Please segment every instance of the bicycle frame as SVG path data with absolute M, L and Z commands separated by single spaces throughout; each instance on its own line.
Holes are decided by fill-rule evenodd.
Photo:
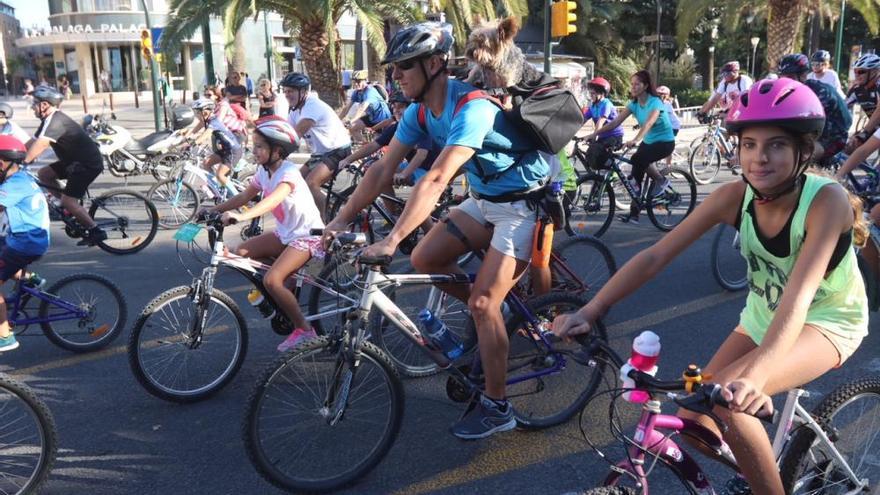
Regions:
M 643 407 L 640 419 L 633 439 L 637 443 L 628 449 L 628 458 L 612 466 L 612 472 L 605 480 L 605 485 L 615 485 L 622 476 L 632 475 L 642 487 L 644 495 L 649 495 L 648 476 L 650 469 L 646 472 L 644 466 L 653 464 L 651 459 L 662 459 L 672 470 L 692 494 L 697 495 L 714 493 L 707 475 L 692 456 L 684 450 L 671 438 L 675 435 L 683 435 L 692 438 L 710 448 L 722 461 L 733 469 L 737 469 L 736 460 L 728 445 L 711 430 L 694 421 L 673 415 L 661 414 L 659 401 L 650 400 Z M 774 454 L 778 464 L 795 428 L 806 427 L 814 433 L 820 448 L 832 457 L 842 467 L 848 479 L 856 489 L 846 493 L 854 495 L 862 492 L 863 488 L 868 486 L 868 480 L 860 480 L 820 426 L 799 402 L 800 397 L 810 395 L 806 390 L 794 389 L 789 391 L 777 425 L 772 445 Z M 668 394 L 673 398 L 677 394 Z
M 73 319 L 79 319 L 89 316 L 87 312 L 76 305 L 68 302 L 56 296 L 44 292 L 38 289 L 27 287 L 18 281 L 16 290 L 14 294 L 6 299 L 7 306 L 11 305 L 8 318 L 9 322 L 14 325 L 27 325 Z M 20 320 L 19 313 L 23 311 L 23 300 L 25 295 L 31 297 L 47 302 L 63 310 L 62 313 L 50 315 L 44 318 L 38 317 L 27 317 Z

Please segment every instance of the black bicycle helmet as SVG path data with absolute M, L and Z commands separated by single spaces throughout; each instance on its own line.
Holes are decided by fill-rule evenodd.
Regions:
M 810 63 L 805 54 L 790 54 L 783 57 L 779 62 L 777 70 L 780 75 L 801 75 L 810 71 Z
M 433 22 L 422 22 L 402 29 L 397 32 L 389 44 L 384 58 L 381 63 L 384 64 L 395 63 L 417 58 L 421 58 L 436 54 L 447 54 L 451 49 L 454 42 L 451 25 L 447 23 Z
M 56 107 L 60 105 L 63 100 L 63 96 L 60 92 L 53 88 L 48 86 L 43 85 L 37 87 L 32 94 L 34 101 L 40 102 L 45 101 Z
M 393 104 L 396 103 L 403 103 L 407 104 L 411 103 L 411 99 L 405 96 L 403 92 L 398 90 L 392 93 L 389 98 L 389 102 Z
M 7 119 L 12 119 L 14 112 L 13 113 L 13 108 L 8 104 L 4 102 L 0 102 L 0 113 L 3 113 Z
M 818 50 L 812 55 L 811 60 L 813 62 L 830 62 L 831 58 L 830 52 L 826 50 Z
M 296 89 L 306 88 L 310 88 L 310 79 L 307 75 L 300 73 L 292 72 L 285 75 L 280 84 L 280 86 L 285 87 L 298 88 Z

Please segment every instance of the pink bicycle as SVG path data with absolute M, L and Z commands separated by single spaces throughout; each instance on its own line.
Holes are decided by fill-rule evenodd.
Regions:
M 880 494 L 880 376 L 871 376 L 844 384 L 827 395 L 811 413 L 798 402 L 810 394 L 801 388 L 789 391 L 783 408 L 774 415 L 777 428 L 772 443 L 787 494 Z M 600 488 L 589 489 L 584 495 L 649 494 L 649 477 L 657 465 L 665 466 L 679 479 L 686 493 L 697 495 L 715 494 L 710 478 L 691 455 L 674 438 L 684 435 L 701 443 L 713 451 L 724 464 L 736 471 L 736 461 L 727 444 L 712 431 L 689 419 L 662 413 L 660 398 L 665 397 L 684 409 L 707 415 L 725 432 L 727 427 L 712 411 L 715 405 L 727 406 L 720 393 L 722 386 L 703 381 L 708 379 L 696 365 L 690 365 L 679 380 L 664 381 L 635 369 L 624 374 L 635 383 L 635 389 L 649 393 L 650 399 L 642 405 L 641 415 L 634 433 L 629 437 L 622 431 L 618 417 L 619 399 L 631 389 L 614 389 L 596 395 L 610 394 L 609 419 L 611 433 L 625 446 L 626 458 L 611 465 L 611 470 Z M 599 351 L 592 353 L 598 367 L 608 364 L 621 368 L 626 362 L 601 339 L 593 338 L 593 348 Z M 585 439 L 603 459 L 607 458 L 584 432 Z M 598 322 L 599 330 L 604 334 L 604 327 Z

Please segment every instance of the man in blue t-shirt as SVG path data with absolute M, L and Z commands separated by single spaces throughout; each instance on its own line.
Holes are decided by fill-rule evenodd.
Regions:
M 340 114 L 347 116 L 343 118 L 343 124 L 350 128 L 353 135 L 356 135 L 366 127 L 372 127 L 388 119 L 392 116 L 386 100 L 374 87 L 367 82 L 367 71 L 359 70 L 352 73 L 353 86 L 354 90 L 349 103 Z
M 49 249 L 49 219 L 48 208 L 45 196 L 31 176 L 19 168 L 28 151 L 22 143 L 10 135 L 0 135 L 0 212 L 5 213 L 6 223 L 3 233 L 5 237 L 0 237 L 0 285 L 11 279 L 21 278 L 25 267 L 38 259 Z M 19 346 L 7 320 L 7 310 L 2 291 L 0 291 L 0 352 L 11 350 Z
M 485 390 L 452 428 L 452 434 L 463 439 L 478 439 L 516 427 L 513 410 L 506 397 L 506 369 L 509 343 L 501 308 L 503 299 L 529 265 L 537 216 L 526 200 L 542 193 L 549 168 L 528 139 L 509 122 L 500 108 L 486 99 L 471 99 L 455 111 L 463 96 L 476 89 L 471 85 L 449 79 L 448 58 L 453 42 L 451 27 L 446 23 L 426 22 L 403 28 L 392 39 L 383 62 L 393 64 L 393 77 L 405 95 L 417 103 L 407 109 L 384 156 L 371 167 L 337 217 L 326 226 L 329 232 L 344 230 L 393 178 L 397 166 L 409 150 L 427 136 L 442 150 L 433 166 L 415 186 L 401 215 L 387 238 L 363 251 L 367 256 L 392 255 L 401 241 L 431 214 L 450 180 L 463 168 L 467 172 L 471 196 L 455 209 L 418 244 L 411 257 L 412 264 L 421 273 L 463 273 L 456 263 L 459 256 L 475 249 L 486 249 L 486 254 L 473 286 L 462 284 L 440 287 L 462 301 L 466 301 L 475 322 L 485 380 Z

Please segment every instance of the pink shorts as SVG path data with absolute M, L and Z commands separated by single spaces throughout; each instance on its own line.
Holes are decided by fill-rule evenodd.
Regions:
M 290 247 L 299 251 L 305 251 L 310 253 L 312 257 L 323 259 L 326 255 L 321 240 L 321 236 L 306 236 L 295 239 L 289 243 Z

